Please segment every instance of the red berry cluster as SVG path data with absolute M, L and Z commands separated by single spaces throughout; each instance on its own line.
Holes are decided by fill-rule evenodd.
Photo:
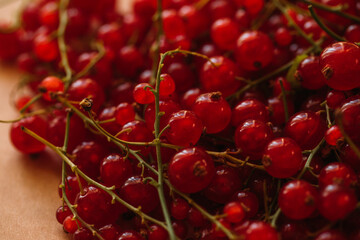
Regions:
M 20 27 L 1 26 L 0 41 L 0 58 L 4 61 L 15 61 L 28 80 L 24 85 L 32 95 L 24 95 L 16 101 L 21 117 L 12 123 L 10 134 L 13 145 L 21 152 L 27 154 L 39 153 L 48 146 L 63 158 L 62 180 L 58 191 L 63 202 L 56 213 L 57 220 L 74 240 L 158 240 L 191 239 L 214 240 L 237 239 L 253 240 L 332 239 L 360 239 L 359 183 L 360 163 L 360 47 L 360 2 L 353 0 L 282 1 L 278 0 L 134 0 L 132 12 L 123 14 L 116 11 L 115 0 L 42 0 L 28 4 L 22 11 Z

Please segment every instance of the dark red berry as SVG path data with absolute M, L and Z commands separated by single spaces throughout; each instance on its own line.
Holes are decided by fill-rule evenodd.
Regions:
M 210 184 L 212 179 L 215 174 L 215 169 L 214 164 L 212 159 L 206 152 L 201 149 L 197 148 L 186 148 L 181 151 L 174 156 L 169 164 L 168 169 L 168 176 L 170 181 L 172 185 L 179 190 L 185 193 L 194 193 L 199 191 L 203 189 Z

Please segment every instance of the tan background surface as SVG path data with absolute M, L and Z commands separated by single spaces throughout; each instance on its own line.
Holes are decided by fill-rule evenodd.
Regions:
M 31 159 L 27 156 L 18 153 L 12 146 L 9 140 L 9 124 L 0 124 L 0 229 L 0 240 L 67 240 L 68 238 L 55 218 L 55 211 L 61 204 L 57 189 L 60 180 L 61 170 L 61 165 L 60 160 L 53 156 L 50 152 L 42 154 L 37 159 Z M 8 66 L 0 65 L 0 119 L 5 120 L 17 118 L 17 115 L 11 103 L 10 93 L 16 85 L 20 78 L 20 76 L 16 69 L 12 69 Z M 17 0 L 5 0 L 12 3 L 5 6 L 1 3 L 5 1 L 0 1 L 0 21 L 4 20 L 9 21 L 16 19 L 17 11 L 21 5 L 21 1 Z M 128 1 L 122 1 L 122 9 L 129 9 Z

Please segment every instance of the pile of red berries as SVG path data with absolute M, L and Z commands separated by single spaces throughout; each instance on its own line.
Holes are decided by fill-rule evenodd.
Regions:
M 21 15 L 21 24 L 17 27 L 2 25 L 0 36 L 0 59 L 15 62 L 26 77 L 23 84 L 30 93 L 15 100 L 21 116 L 11 126 L 11 142 L 21 153 L 34 154 L 43 151 L 47 146 L 58 153 L 63 160 L 62 178 L 59 191 L 62 202 L 56 213 L 56 218 L 73 240 L 139 240 L 196 239 L 211 240 L 240 239 L 251 240 L 360 239 L 359 179 L 360 167 L 360 47 L 360 1 L 354 0 L 187 0 L 134 0 L 132 11 L 123 15 L 116 11 L 115 0 L 39 0 L 26 6 Z

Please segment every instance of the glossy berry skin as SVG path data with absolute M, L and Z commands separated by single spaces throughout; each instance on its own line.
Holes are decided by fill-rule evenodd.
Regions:
M 148 183 L 144 183 L 142 177 L 138 176 L 133 176 L 126 180 L 126 181 L 121 188 L 120 192 L 120 196 L 127 202 L 133 206 L 137 207 L 141 206 L 141 212 L 148 213 L 155 209 L 158 206 L 159 202 L 158 196 L 156 188 Z
M 162 74 L 161 73 L 160 78 L 159 95 L 162 96 L 168 96 L 172 94 L 175 90 L 176 86 L 175 85 L 174 79 L 168 74 Z
M 163 228 L 157 225 L 151 225 L 149 230 L 148 233 L 148 240 L 167 240 L 168 238 L 168 232 Z
M 192 226 L 197 227 L 204 227 L 208 222 L 206 218 L 202 215 L 200 211 L 193 207 L 191 207 L 188 213 L 188 217 L 187 219 Z
M 275 40 L 278 46 L 287 46 L 291 43 L 293 38 L 289 29 L 282 27 L 281 27 L 277 29 L 275 33 Z
M 319 57 L 315 56 L 309 56 L 302 61 L 298 67 L 297 71 L 295 72 L 295 76 L 296 80 L 300 82 L 302 87 L 303 87 L 310 90 L 314 90 L 322 88 L 325 84 L 326 79 L 324 77 L 321 72 L 321 70 L 319 64 Z
M 61 224 L 64 222 L 65 218 L 71 215 L 72 215 L 72 213 L 70 209 L 69 210 L 68 206 L 64 205 L 65 206 L 61 206 L 57 209 L 56 213 L 56 217 L 57 221 Z
M 300 168 L 302 161 L 302 152 L 300 147 L 295 141 L 290 138 L 278 138 L 271 141 L 265 148 L 262 161 L 267 172 L 272 176 L 278 178 L 287 178 L 293 176 Z
M 160 100 L 159 103 L 159 111 L 164 113 L 165 114 L 161 116 L 159 123 L 160 129 L 163 129 L 168 124 L 169 120 L 173 113 L 180 111 L 180 107 L 178 104 L 171 100 Z M 148 128 L 149 129 L 154 130 L 155 116 L 155 104 L 149 104 L 146 108 L 144 112 L 144 116 L 145 122 Z
M 57 57 L 58 57 L 59 53 L 58 47 L 56 39 L 51 39 L 51 37 L 45 34 L 39 34 L 34 40 L 33 47 L 36 57 L 43 61 L 48 62 L 54 61 Z
M 320 114 L 310 111 L 302 111 L 304 112 L 299 112 L 292 116 L 287 123 L 285 127 L 285 135 L 295 140 L 299 145 L 303 149 L 311 150 L 311 149 L 315 148 L 324 136 L 326 129 L 326 122 L 321 118 Z
M 99 231 L 100 235 L 105 239 L 103 240 L 117 240 L 117 239 L 120 234 L 119 229 L 118 230 L 117 225 L 112 224 L 108 224 L 100 228 Z
M 334 184 L 338 184 L 345 187 L 356 187 L 358 182 L 357 177 L 357 176 L 351 167 L 344 163 L 336 162 L 332 162 L 334 163 L 330 163 L 321 169 L 321 171 L 319 175 L 318 182 L 319 187 L 322 189 L 329 185 Z
M 120 139 L 130 142 L 150 142 L 153 140 L 153 136 L 152 132 L 148 129 L 145 123 L 141 121 L 136 120 L 134 121 L 128 122 L 128 123 L 124 125 L 122 129 L 122 133 L 117 137 Z M 149 152 L 149 148 L 145 146 L 135 146 L 131 148 L 134 150 L 141 150 L 141 153 L 145 156 L 150 153 Z
M 204 192 L 205 197 L 212 201 L 219 203 L 225 203 L 230 200 L 230 199 L 237 190 L 239 190 L 242 184 L 238 170 L 234 168 L 226 166 L 216 166 L 215 169 L 215 175 L 210 183 L 206 188 Z
M 68 199 L 71 204 L 74 204 L 75 201 L 77 196 L 80 191 L 80 188 L 78 178 L 75 176 L 67 176 L 65 182 L 65 193 Z M 80 180 L 82 187 L 86 187 L 87 185 L 86 181 L 81 178 L 80 179 Z M 59 188 L 59 193 L 60 199 L 63 195 L 62 190 L 62 188 Z
M 172 217 L 178 220 L 182 220 L 186 218 L 188 214 L 190 207 L 188 203 L 188 202 L 181 198 L 177 198 L 172 201 L 170 209 Z
M 114 106 L 111 106 L 103 108 L 99 115 L 98 120 L 102 123 L 100 124 L 102 128 L 103 128 L 108 132 L 113 135 L 116 135 L 121 129 L 122 125 L 118 124 L 118 122 L 117 121 L 113 121 L 105 122 L 108 120 L 110 120 L 114 118 L 116 119 L 116 115 L 115 117 L 116 111 L 116 107 Z M 106 121 L 104 122 L 102 122 L 102 121 Z
M 338 143 L 338 142 L 342 140 L 343 138 L 342 134 L 338 126 L 336 125 L 334 125 L 326 131 L 325 136 L 325 140 L 328 144 L 332 146 L 336 146 Z
M 78 228 L 78 226 L 77 221 L 80 225 L 80 221 L 79 223 L 78 221 L 73 219 L 73 215 L 71 215 L 66 217 L 63 223 L 63 228 L 65 232 L 70 233 L 75 233 L 75 232 Z
M 253 98 L 254 99 L 246 99 L 238 103 L 232 111 L 232 117 L 231 122 L 233 126 L 237 127 L 245 121 L 249 119 L 258 120 L 265 122 L 269 122 L 269 112 L 265 104 L 258 100 Z
M 116 204 L 111 203 L 112 198 L 104 191 L 93 186 L 89 186 L 83 189 L 83 194 L 79 194 L 75 202 L 77 205 L 76 209 L 80 217 L 85 221 L 90 224 L 94 224 L 98 226 L 115 222 L 117 218 L 119 213 L 117 211 Z
M 174 156 L 169 164 L 168 169 L 168 177 L 172 185 L 179 190 L 185 193 L 194 193 L 200 191 L 209 185 L 212 179 L 215 174 L 215 169 L 213 161 L 211 157 L 203 150 L 199 148 L 186 148 L 179 152 Z
M 53 76 L 49 76 L 42 80 L 42 81 L 39 86 L 39 91 L 43 93 L 43 98 L 48 101 L 51 101 L 52 99 L 51 95 L 57 93 L 62 93 L 64 90 L 64 84 L 62 80 L 58 78 Z
M 200 81 L 205 91 L 219 91 L 226 96 L 236 91 L 241 84 L 241 82 L 235 79 L 237 72 L 235 64 L 232 60 L 222 56 L 215 56 L 210 58 L 210 61 L 206 61 L 203 65 L 200 71 Z
M 233 196 L 231 200 L 234 201 L 241 203 L 245 211 L 247 219 L 255 217 L 258 211 L 259 207 L 259 202 L 258 198 L 253 192 L 247 191 L 237 191 Z
M 117 154 L 111 154 L 104 158 L 100 166 L 100 174 L 101 178 L 105 185 L 109 187 L 114 186 L 117 188 L 121 187 L 128 178 L 132 175 L 133 169 L 132 164 L 131 164 L 129 159 L 126 159 L 121 156 Z
M 136 85 L 133 91 L 133 96 L 135 101 L 140 104 L 148 104 L 154 102 L 155 100 L 154 94 L 150 91 L 151 87 L 148 83 L 141 83 Z
M 230 50 L 234 49 L 236 45 L 236 41 L 240 33 L 236 22 L 233 20 L 229 18 L 220 18 L 213 22 L 211 28 L 211 37 L 213 41 L 219 48 L 219 49 L 226 50 Z
M 22 119 L 19 121 L 11 124 L 10 133 L 10 138 L 13 145 L 17 150 L 25 154 L 29 154 L 38 153 L 45 149 L 45 145 L 26 133 L 22 131 L 22 126 L 34 132 L 38 135 L 44 137 L 46 136 L 47 126 L 47 122 L 38 116 L 31 116 Z
M 130 230 L 123 232 L 119 237 L 117 240 L 145 240 L 140 234 L 134 231 Z
M 340 91 L 350 90 L 360 86 L 360 70 L 358 64 L 360 60 L 360 48 L 356 45 L 352 43 L 346 42 L 338 42 L 331 45 L 324 49 L 320 56 L 320 67 L 323 74 L 326 80 L 326 84 L 330 87 L 336 90 L 342 90 Z
M 198 141 L 203 131 L 203 125 L 200 119 L 196 116 L 194 112 L 186 110 L 181 110 L 181 111 L 174 113 L 170 116 L 169 123 L 168 121 L 169 129 L 165 133 L 167 138 L 169 142 L 175 145 L 183 146 L 187 147 L 188 146 L 194 146 Z
M 94 237 L 91 232 L 91 231 L 86 228 L 80 227 L 82 228 L 77 229 L 72 236 L 72 240 L 93 240 L 94 238 Z
M 96 112 L 98 111 L 100 107 L 103 103 L 105 99 L 104 93 L 103 90 L 99 84 L 94 80 L 90 78 L 80 78 L 82 79 L 78 79 L 72 83 L 68 90 L 69 98 L 69 100 L 76 101 L 81 101 L 85 98 L 87 98 L 91 96 L 91 98 L 93 102 L 92 110 Z
M 90 142 L 82 142 L 81 144 L 76 147 L 72 153 L 74 157 L 73 163 L 74 162 L 77 166 L 77 167 L 90 177 L 96 179 L 99 175 L 99 170 L 100 164 L 102 160 L 105 155 L 105 150 L 103 146 L 98 143 L 92 141 Z
M 116 61 L 115 62 L 117 71 L 123 76 L 127 77 L 128 78 L 133 78 L 138 75 L 137 74 L 143 70 L 144 64 L 144 58 L 139 50 L 134 46 L 123 46 L 119 51 L 116 57 Z
M 272 97 L 267 100 L 268 104 L 268 108 L 270 112 L 270 120 L 274 125 L 279 126 L 280 126 L 286 122 L 285 115 L 284 103 L 283 103 L 282 99 L 275 96 L 276 97 Z M 295 113 L 294 112 L 294 104 L 293 100 L 289 97 L 287 99 L 287 107 L 289 115 L 290 116 Z
M 206 129 L 206 133 L 210 134 L 219 132 L 226 128 L 229 123 L 231 119 L 231 110 L 229 105 L 226 100 L 222 97 L 220 92 L 214 92 L 210 93 L 206 93 L 199 96 L 196 100 L 192 107 L 192 109 L 195 113 L 202 121 Z
M 248 31 L 241 34 L 238 39 L 235 50 L 235 55 L 237 62 L 242 69 L 249 71 L 253 71 L 261 69 L 267 66 L 272 60 L 274 47 L 272 42 L 270 38 L 266 34 L 259 31 Z
M 341 106 L 340 111 L 341 121 L 343 125 L 344 129 L 344 130 L 351 139 L 357 142 L 360 141 L 360 135 L 358 134 L 360 131 L 360 98 L 356 96 L 356 98 L 350 100 Z M 336 120 L 339 121 L 339 119 Z
M 317 206 L 318 194 L 315 188 L 307 182 L 303 180 L 293 180 L 284 185 L 280 191 L 278 199 L 279 205 L 283 214 L 291 219 L 297 220 L 304 219 L 312 215 L 315 210 Z
M 340 232 L 336 230 L 334 230 L 330 229 L 332 230 L 327 230 L 323 231 L 316 236 L 315 240 L 344 240 L 348 239 Z M 353 239 L 355 240 L 357 238 Z
M 226 219 L 228 222 L 235 223 L 240 222 L 245 218 L 246 212 L 240 202 L 230 202 L 226 204 L 223 211 L 226 215 Z
M 355 209 L 357 202 L 357 198 L 353 190 L 336 184 L 326 185 L 326 187 L 320 191 L 318 209 L 322 216 L 331 221 L 339 220 L 343 219 L 350 213 Z
M 273 133 L 271 127 L 265 123 L 259 120 L 247 120 L 237 127 L 235 131 L 235 142 L 236 146 L 240 149 L 242 156 L 246 157 L 250 157 L 250 160 L 260 160 L 262 156 L 264 150 L 266 146 L 273 138 Z
M 255 221 L 251 223 L 250 223 L 245 232 L 245 239 L 248 240 L 257 240 L 261 239 L 266 240 L 278 240 L 280 239 L 275 229 L 273 228 L 268 224 L 264 222 L 259 221 Z
M 128 102 L 123 102 L 116 106 L 115 114 L 116 122 L 120 125 L 124 125 L 129 122 L 135 120 L 135 111 L 131 104 L 127 103 Z
M 341 107 L 342 103 L 345 101 L 346 97 L 345 93 L 343 91 L 339 91 L 333 90 L 331 92 L 330 90 L 326 97 L 327 105 L 328 105 L 330 109 L 335 109 L 339 107 Z

